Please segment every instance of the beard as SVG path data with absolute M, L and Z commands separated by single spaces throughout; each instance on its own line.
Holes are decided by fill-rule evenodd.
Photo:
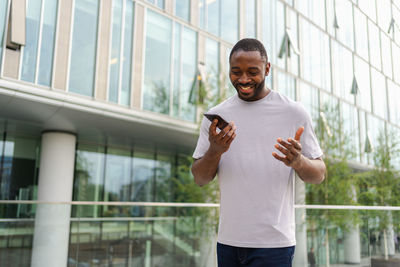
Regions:
M 265 88 L 265 78 L 259 83 L 250 83 L 242 84 L 237 82 L 234 84 L 233 84 L 238 94 L 239 98 L 240 98 L 245 101 L 255 101 L 261 99 Z M 250 93 L 248 95 L 242 92 L 241 93 L 240 87 L 254 87 L 254 90 Z

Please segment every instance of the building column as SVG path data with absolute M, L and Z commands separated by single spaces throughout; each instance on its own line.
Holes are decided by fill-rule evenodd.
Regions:
M 72 200 L 73 178 L 74 170 L 75 150 L 76 136 L 70 133 L 52 131 L 42 133 L 41 148 L 40 165 L 38 187 L 38 201 L 61 202 L 68 202 Z M 32 267 L 40 267 L 67 266 L 70 225 L 70 204 L 38 204 L 36 211 L 31 264 Z
M 361 250 L 360 233 L 359 226 L 360 225 L 356 224 L 354 225 L 350 225 L 348 229 L 344 234 L 344 255 L 345 263 L 355 264 L 359 264 L 361 261 Z M 356 191 L 355 186 L 352 186 L 352 193 L 353 201 L 357 203 L 357 195 Z
M 358 224 L 350 228 L 345 232 L 344 243 L 344 255 L 345 263 L 354 264 L 359 264 L 361 261 L 361 256 L 360 235 L 359 226 Z
M 308 266 L 307 252 L 307 237 L 306 214 L 306 210 L 303 208 L 299 208 L 295 210 L 296 230 L 296 241 L 295 256 L 293 262 L 293 267 L 301 267 Z M 295 179 L 295 204 L 304 205 L 305 203 L 306 196 L 305 189 L 306 191 L 305 184 L 296 174 Z

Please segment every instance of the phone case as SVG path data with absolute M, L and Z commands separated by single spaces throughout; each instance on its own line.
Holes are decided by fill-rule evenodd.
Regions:
M 215 118 L 216 119 L 218 120 L 217 127 L 221 130 L 227 126 L 228 124 L 228 122 L 227 122 L 220 116 L 216 114 L 204 114 L 204 116 L 212 122 Z

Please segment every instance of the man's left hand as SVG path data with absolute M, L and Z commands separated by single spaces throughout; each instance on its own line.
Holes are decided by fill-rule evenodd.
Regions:
M 304 130 L 304 127 L 300 127 L 297 131 L 294 138 L 295 139 L 289 138 L 285 141 L 281 138 L 277 138 L 277 144 L 275 144 L 275 148 L 279 150 L 283 155 L 284 156 L 281 156 L 274 152 L 272 154 L 276 159 L 281 161 L 286 165 L 295 169 L 299 168 L 301 165 L 302 160 L 303 156 L 301 153 L 301 149 L 302 149 L 300 142 L 300 138 Z

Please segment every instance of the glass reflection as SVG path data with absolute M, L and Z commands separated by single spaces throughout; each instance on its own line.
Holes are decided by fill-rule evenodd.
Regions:
M 316 128 L 316 124 L 319 117 L 319 90 L 316 89 L 305 83 L 299 81 L 300 99 L 301 103 L 303 104 L 310 115 L 311 116 L 314 129 Z
M 380 42 L 379 29 L 375 24 L 370 21 L 368 21 L 369 36 L 370 54 L 370 60 L 371 64 L 375 66 L 377 69 L 381 70 L 381 57 Z
M 339 40 L 349 48 L 354 51 L 354 46 L 353 13 L 353 7 L 352 3 L 347 0 L 337 0 L 335 1 L 336 7 L 336 13 L 338 21 L 340 28 L 336 31 L 338 40 Z
M 391 122 L 396 124 L 400 127 L 400 105 L 398 105 L 398 99 L 400 99 L 400 86 L 394 83 L 390 80 L 388 80 L 388 95 L 390 119 Z
M 385 78 L 381 73 L 377 71 L 373 68 L 371 68 L 372 90 L 373 107 L 373 111 L 374 113 L 382 118 L 387 119 L 387 111 L 386 90 L 386 83 Z
M 117 1 L 113 1 L 113 13 L 111 49 L 110 59 L 109 76 L 108 97 L 109 101 L 115 102 L 120 104 L 129 105 L 130 101 L 131 74 L 132 48 L 133 13 L 133 2 L 129 0 L 119 0 Z
M 355 60 L 355 73 L 360 93 L 358 93 L 356 97 L 357 103 L 357 105 L 365 109 L 365 110 L 370 111 L 371 109 L 371 95 L 370 74 L 370 69 L 369 64 L 360 58 L 355 56 L 354 58 Z
M 335 41 L 331 41 L 332 48 L 331 57 L 333 69 L 332 78 L 334 83 L 333 86 L 333 91 L 336 95 L 341 97 L 347 100 L 352 103 L 354 103 L 354 96 L 351 92 L 352 85 L 354 77 L 353 68 L 353 60 L 352 53 L 347 49 Z M 359 77 L 364 77 L 363 75 Z
M 144 109 L 161 113 L 169 114 L 170 80 L 171 44 L 172 25 L 171 20 L 155 12 L 148 10 L 147 14 L 146 29 L 146 40 L 145 63 L 144 76 L 143 97 L 143 107 Z
M 53 55 L 55 40 L 56 23 L 57 15 L 57 10 L 58 0 L 46 0 L 44 2 L 41 35 L 41 39 L 40 56 L 38 73 L 37 82 L 42 85 L 50 86 L 51 82 L 52 74 L 53 59 Z
M 246 0 L 245 3 L 245 8 L 246 14 L 245 13 L 246 20 L 246 24 L 245 22 L 246 28 L 246 37 L 251 38 L 255 38 L 256 36 L 256 5 L 255 0 Z
M 238 40 L 239 30 L 239 4 L 238 0 L 221 0 L 221 5 L 222 7 L 229 6 L 229 8 L 222 8 L 221 11 L 221 27 L 220 31 L 221 31 L 220 37 L 225 40 L 233 44 L 234 43 Z
M 330 68 L 329 45 L 329 37 L 317 28 L 305 20 L 303 18 L 301 21 L 302 47 L 303 63 L 302 61 L 303 69 L 303 75 L 304 79 L 311 82 L 319 87 L 321 87 L 327 90 L 331 89 L 330 76 Z M 315 53 L 321 55 L 320 57 L 314 57 Z
M 175 2 L 175 15 L 187 21 L 189 21 L 190 17 L 190 0 L 178 0 L 176 1 Z
M 40 26 L 40 18 L 41 12 L 42 0 L 32 0 L 27 2 L 26 6 L 26 44 L 23 49 L 23 54 L 21 74 L 21 79 L 27 81 L 31 82 L 35 82 L 36 65 Z
M 84 95 L 91 96 L 93 95 L 93 91 L 95 68 L 95 63 L 97 39 L 97 29 L 98 17 L 99 1 L 95 0 L 81 0 L 75 2 L 74 9 L 72 44 L 70 64 L 69 83 L 69 91 Z
M 3 138 L 0 142 L 0 200 L 37 200 L 38 167 L 39 156 L 38 154 L 40 143 L 39 138 L 19 136 L 8 133 L 2 133 Z M 31 218 L 34 214 L 34 210 L 32 206 L 30 207 L 27 205 L 20 204 L 16 205 L 2 205 L 0 209 L 0 218 Z
M 214 101 L 218 100 L 219 94 L 218 78 L 219 72 L 219 43 L 213 39 L 207 38 L 206 41 L 206 52 L 205 63 L 207 79 L 207 83 L 209 87 L 209 100 Z M 210 103 L 211 106 L 214 103 Z
M 73 200 L 78 201 L 103 201 L 104 183 L 105 159 L 105 148 L 102 146 L 78 144 L 76 154 Z M 75 211 L 73 208 L 73 216 L 92 217 L 97 217 L 101 215 L 101 207 L 97 206 L 77 206 Z
M 4 1 L 1 1 L 0 6 L 0 45 L 0 62 L 2 62 L 3 48 L 3 44 L 5 28 L 6 20 L 6 16 L 8 4 L 8 0 Z M 1 65 L 0 68 L 1 70 Z
M 355 32 L 355 36 L 356 52 L 362 57 L 366 60 L 368 60 L 369 56 L 368 51 L 368 38 L 367 23 L 367 19 L 365 15 L 358 10 L 360 9 L 354 8 L 354 12 Z
M 353 106 L 346 103 L 342 102 L 342 122 L 343 130 L 342 128 L 343 137 L 343 141 L 345 153 L 348 157 L 349 160 L 359 160 L 360 151 L 359 150 L 359 133 L 358 116 L 357 109 Z

